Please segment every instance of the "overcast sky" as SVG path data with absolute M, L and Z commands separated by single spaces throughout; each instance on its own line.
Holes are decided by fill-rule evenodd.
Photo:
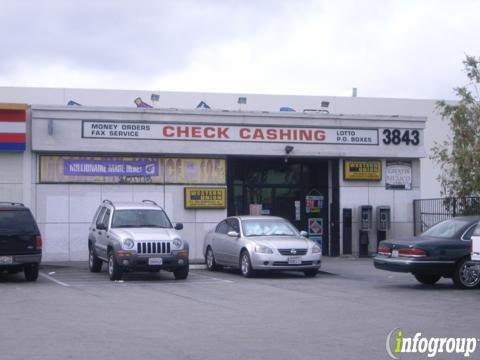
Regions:
M 0 86 L 19 86 L 184 91 L 339 96 L 351 96 L 353 87 L 358 88 L 358 96 L 379 97 L 454 99 L 453 88 L 467 83 L 462 64 L 466 54 L 480 56 L 480 0 L 468 0 L 245 0 L 0 0 Z

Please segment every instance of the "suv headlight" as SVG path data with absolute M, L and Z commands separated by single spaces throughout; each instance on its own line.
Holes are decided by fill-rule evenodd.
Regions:
M 261 245 L 256 245 L 255 248 L 255 252 L 260 253 L 269 254 L 273 254 L 273 251 L 269 247 Z
M 173 240 L 172 243 L 174 249 L 177 250 L 182 248 L 183 244 L 182 240 L 181 240 L 177 238 Z
M 321 253 L 322 250 L 321 249 L 317 244 L 314 244 L 312 247 L 312 253 Z
M 126 249 L 132 249 L 134 246 L 134 241 L 131 239 L 125 239 L 123 242 L 123 247 Z

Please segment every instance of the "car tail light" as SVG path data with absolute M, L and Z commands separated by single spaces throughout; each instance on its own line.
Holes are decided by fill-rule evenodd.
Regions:
M 36 250 L 40 250 L 42 249 L 42 245 L 43 245 L 42 239 L 40 235 L 36 235 L 35 240 L 35 246 Z
M 416 257 L 423 257 L 427 256 L 425 250 L 417 248 L 401 248 L 403 249 L 399 249 L 399 256 Z
M 385 246 L 379 246 L 377 252 L 379 252 L 377 253 L 381 255 L 390 256 L 391 254 L 391 249 Z

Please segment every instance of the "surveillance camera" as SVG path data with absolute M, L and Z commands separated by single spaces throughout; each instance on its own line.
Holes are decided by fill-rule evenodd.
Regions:
M 290 145 L 287 145 L 285 148 L 285 153 L 288 154 L 289 154 L 293 151 L 294 147 Z

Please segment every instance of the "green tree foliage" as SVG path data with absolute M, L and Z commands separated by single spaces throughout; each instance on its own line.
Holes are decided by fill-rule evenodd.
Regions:
M 437 102 L 437 108 L 443 119 L 449 121 L 450 133 L 446 140 L 442 143 L 436 143 L 432 149 L 432 159 L 441 167 L 441 174 L 439 178 L 441 183 L 443 196 L 464 198 L 470 196 L 480 196 L 480 96 L 479 92 L 480 78 L 480 57 L 467 56 L 463 62 L 467 76 L 470 82 L 467 86 L 455 88 L 455 93 L 459 97 L 459 101 L 453 104 L 442 101 Z

